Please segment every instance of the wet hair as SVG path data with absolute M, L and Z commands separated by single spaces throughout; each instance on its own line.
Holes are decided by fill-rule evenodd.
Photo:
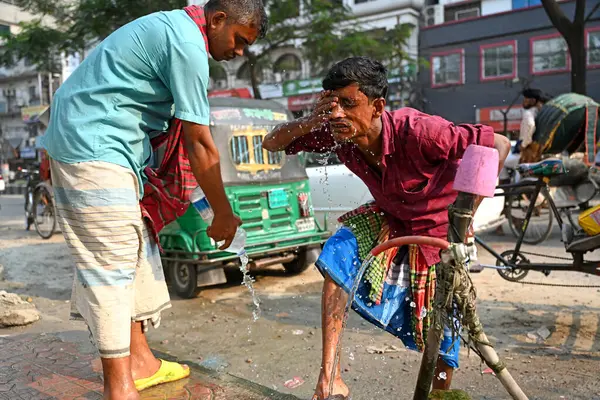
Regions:
M 522 95 L 526 98 L 530 98 L 535 100 L 538 102 L 547 103 L 552 97 L 550 94 L 546 93 L 541 90 L 533 88 L 527 88 L 522 91 Z
M 231 17 L 236 24 L 243 25 L 255 25 L 258 30 L 258 38 L 262 38 L 265 36 L 268 29 L 268 19 L 263 2 L 263 0 L 209 0 L 204 6 L 204 11 L 207 13 L 222 12 L 226 13 L 228 17 Z
M 386 97 L 388 89 L 387 72 L 386 68 L 379 62 L 367 57 L 351 57 L 337 63 L 331 67 L 323 81 L 323 88 L 326 90 L 335 90 L 343 88 L 352 84 L 357 83 L 361 92 L 365 94 L 370 100 Z

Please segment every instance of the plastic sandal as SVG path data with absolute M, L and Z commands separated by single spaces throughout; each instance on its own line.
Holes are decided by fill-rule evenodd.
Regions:
M 181 364 L 173 362 L 167 361 L 161 359 L 161 365 L 158 371 L 153 375 L 147 378 L 138 379 L 134 381 L 135 386 L 138 391 L 141 391 L 158 385 L 183 379 L 190 375 L 190 368 L 184 368 Z

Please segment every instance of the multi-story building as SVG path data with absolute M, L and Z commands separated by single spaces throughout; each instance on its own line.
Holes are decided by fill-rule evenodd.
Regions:
M 461 1 L 439 0 L 438 4 L 426 5 L 423 12 L 423 26 L 419 33 L 419 55 L 429 61 L 429 67 L 421 70 L 419 80 L 425 111 L 459 122 L 479 122 L 491 125 L 498 131 L 504 131 L 504 114 L 506 114 L 508 131 L 518 129 L 521 113 L 519 92 L 526 86 L 538 88 L 554 95 L 571 91 L 570 60 L 566 43 L 551 23 L 539 0 L 477 0 Z M 585 40 L 587 51 L 587 94 L 600 101 L 600 11 L 596 10 L 590 17 L 586 25 Z M 566 0 L 559 4 L 569 19 L 574 15 L 575 1 Z M 586 0 L 587 16 L 600 0 Z
M 0 152 L 0 159 L 16 155 L 20 158 L 36 158 L 36 153 L 34 146 L 35 139 L 40 133 L 37 117 L 50 103 L 52 95 L 60 83 L 60 76 L 39 71 L 26 59 L 16 61 L 10 68 L 0 67 L 0 144 L 2 148 Z M 33 20 L 34 16 L 18 8 L 15 0 L 0 0 L 0 32 L 18 33 L 19 23 Z
M 262 69 L 259 74 L 261 79 L 260 89 L 262 98 L 274 99 L 284 104 L 298 116 L 313 106 L 314 102 L 314 94 L 320 91 L 322 77 L 315 76 L 308 62 L 304 59 L 301 41 L 297 41 L 274 51 L 270 55 L 271 67 Z M 400 24 L 411 24 L 414 28 L 408 43 L 407 54 L 416 59 L 418 50 L 418 31 L 420 18 L 424 0 L 331 0 L 347 6 L 358 19 L 357 23 L 367 30 L 390 29 Z M 211 66 L 211 86 L 209 96 L 245 95 L 250 96 L 252 92 L 247 61 L 241 58 L 229 62 Z M 399 101 L 405 95 L 393 90 L 388 100 Z M 204 5 L 204 0 L 190 0 L 189 3 Z M 395 79 L 390 79 L 393 87 Z

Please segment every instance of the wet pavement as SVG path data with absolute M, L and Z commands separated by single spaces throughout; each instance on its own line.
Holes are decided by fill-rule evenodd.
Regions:
M 262 315 L 253 323 L 251 298 L 236 267 L 226 272 L 228 283 L 203 289 L 197 298 L 184 300 L 172 295 L 173 307 L 165 312 L 159 329 L 149 331 L 148 340 L 153 349 L 198 364 L 192 379 L 199 378 L 202 386 L 225 388 L 225 392 L 213 391 L 215 399 L 246 399 L 284 398 L 279 393 L 287 393 L 303 400 L 311 399 L 318 378 L 321 353 L 321 299 L 322 277 L 313 267 L 299 275 L 288 275 L 280 265 L 250 270 L 261 302 Z M 600 360 L 600 288 L 550 287 L 541 284 L 600 285 L 600 277 L 570 272 L 553 272 L 549 277 L 533 272 L 525 279 L 538 284 L 526 285 L 505 281 L 495 271 L 486 270 L 472 277 L 478 292 L 478 311 L 488 335 L 511 372 L 531 400 L 600 400 L 600 389 L 597 383 Z M 23 230 L 23 199 L 17 196 L 0 196 L 0 272 L 0 289 L 21 295 L 35 304 L 42 316 L 40 321 L 25 327 L 0 330 L 0 338 L 14 340 L 24 334 L 53 335 L 66 342 L 75 342 L 83 354 L 92 354 L 84 323 L 69 320 L 73 264 L 61 234 L 44 241 L 33 231 Z M 351 313 L 343 339 L 342 374 L 355 400 L 402 400 L 412 398 L 421 357 L 419 353 L 405 350 L 398 340 Z M 477 357 L 463 348 L 461 352 L 461 366 L 454 374 L 453 387 L 467 391 L 473 400 L 504 400 L 508 398 L 499 381 L 488 373 Z M 551 238 L 539 245 L 525 247 L 526 252 L 566 257 L 556 226 Z M 505 226 L 505 236 L 489 233 L 484 239 L 500 254 L 514 246 L 514 239 Z M 179 388 L 186 397 L 146 391 L 143 398 L 193 398 L 185 388 Z M 5 393 L 4 372 L 0 366 L 0 400 L 36 397 L 14 397 Z M 479 259 L 488 264 L 496 263 L 491 256 L 481 250 Z M 0 360 L 4 360 L 4 345 L 0 342 Z M 600 261 L 600 251 L 589 257 Z M 238 395 L 233 388 L 246 391 Z
M 12 336 L 0 336 L 0 400 L 70 400 L 79 399 L 94 400 L 103 398 L 102 390 L 103 386 L 100 361 L 85 332 L 79 330 L 49 334 L 27 334 Z M 162 385 L 141 392 L 141 398 L 147 400 L 169 399 L 174 400 L 192 399 L 197 400 L 217 400 L 221 399 L 234 400 L 255 400 L 270 399 L 291 400 L 298 399 L 290 395 L 284 395 L 246 380 L 208 370 L 192 363 L 186 362 L 192 369 L 190 377 L 180 381 Z M 157 353 L 158 357 L 175 360 L 165 354 Z

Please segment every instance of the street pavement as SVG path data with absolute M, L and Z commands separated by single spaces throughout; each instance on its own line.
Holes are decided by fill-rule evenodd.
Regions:
M 93 400 L 101 400 L 103 385 L 100 362 L 86 332 L 76 331 L 67 331 L 53 334 L 33 334 L 11 335 L 0 337 L 0 400 L 45 400 L 49 399 L 70 400 L 80 399 Z M 166 399 L 177 400 L 195 399 L 200 400 L 235 399 L 261 400 L 266 399 L 293 400 L 298 398 L 293 396 L 279 394 L 273 390 L 227 374 L 219 374 L 190 362 L 186 362 L 191 368 L 190 377 L 180 381 L 151 388 L 141 392 L 141 399 L 152 400 Z M 159 357 L 172 361 L 177 361 L 168 355 L 157 353 Z
M 319 372 L 321 344 L 320 305 L 322 278 L 314 268 L 298 276 L 288 276 L 280 266 L 251 271 L 257 280 L 255 286 L 261 300 L 262 315 L 257 322 L 252 322 L 252 306 L 248 292 L 241 284 L 241 277 L 237 269 L 227 270 L 228 284 L 203 289 L 197 299 L 183 300 L 173 296 L 173 307 L 164 313 L 160 329 L 149 331 L 149 340 L 153 349 L 182 360 L 189 360 L 199 368 L 194 374 L 202 385 L 247 390 L 241 394 L 224 391 L 221 398 L 233 399 L 269 398 L 281 398 L 281 393 L 310 400 Z M 504 281 L 494 270 L 472 276 L 478 291 L 478 310 L 487 334 L 515 378 L 531 399 L 600 399 L 597 381 L 600 358 L 600 343 L 598 337 L 600 302 L 597 288 L 557 287 L 524 285 Z M 0 196 L 0 262 L 4 267 L 4 281 L 0 280 L 0 288 L 29 297 L 42 313 L 42 319 L 28 327 L 0 330 L 3 340 L 36 342 L 42 339 L 73 344 L 80 352 L 76 359 L 93 366 L 93 352 L 86 338 L 87 332 L 83 323 L 68 320 L 69 296 L 73 269 L 64 241 L 59 234 L 46 241 L 23 229 L 22 198 L 15 196 Z M 402 400 L 411 398 L 420 360 L 420 354 L 405 350 L 397 340 L 351 314 L 343 340 L 341 365 L 344 379 L 352 390 L 354 400 Z M 462 349 L 461 366 L 455 373 L 453 387 L 465 390 L 475 399 L 498 400 L 508 398 L 498 381 L 489 373 L 474 354 Z M 539 273 L 531 273 L 526 280 L 542 284 L 600 285 L 599 277 L 571 272 L 560 272 L 546 277 Z M 540 254 L 566 257 L 557 231 L 548 241 L 526 250 Z M 484 235 L 498 253 L 509 249 L 515 242 L 506 228 L 506 236 Z M 0 345 L 0 360 L 4 360 L 9 347 L 3 341 Z M 495 263 L 490 256 L 480 252 L 480 259 L 486 263 Z M 2 372 L 6 366 L 0 366 L 0 385 L 4 384 Z M 186 392 L 189 398 L 203 398 Z M 170 398 L 157 393 L 158 398 Z

